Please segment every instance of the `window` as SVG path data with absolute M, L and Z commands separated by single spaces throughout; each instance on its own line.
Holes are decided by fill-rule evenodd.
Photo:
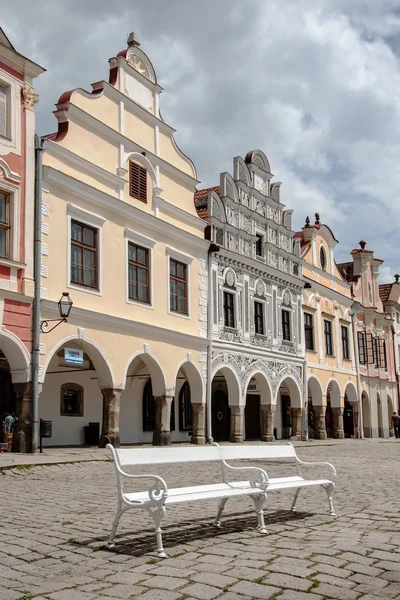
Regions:
M 257 234 L 256 237 L 257 237 L 256 246 L 256 256 L 258 256 L 262 257 L 263 255 L 263 236 Z
M 98 282 L 97 272 L 98 266 L 97 229 L 73 220 L 71 222 L 71 283 L 77 284 L 93 288 L 97 288 Z
M 142 404 L 143 431 L 154 431 L 155 425 L 155 401 L 152 390 L 152 384 L 150 378 L 146 383 L 143 391 Z
M 75 416 L 82 417 L 84 413 L 84 388 L 78 384 L 72 383 L 66 383 L 61 386 L 61 410 L 60 412 L 61 416 Z
M 150 281 L 149 250 L 133 243 L 129 242 L 128 247 L 128 288 L 129 298 L 144 303 L 150 303 Z
M 380 365 L 383 366 L 386 372 L 388 370 L 387 367 L 387 361 L 386 346 L 386 342 L 384 339 L 382 342 L 382 354 L 383 364 Z
M 321 244 L 320 251 L 320 261 L 321 269 L 325 271 L 326 271 L 327 266 L 326 253 L 324 248 Z
M 187 291 L 187 265 L 171 258 L 170 261 L 170 310 L 182 314 L 188 314 Z
M 347 360 L 350 358 L 349 349 L 349 338 L 348 327 L 346 326 L 341 326 L 342 351 L 342 357 Z
M 9 239 L 10 235 L 10 198 L 7 194 L 0 192 L 0 257 L 5 258 L 9 258 L 9 251 L 10 243 Z
M 0 136 L 6 137 L 8 133 L 7 120 L 7 114 L 8 110 L 7 101 L 7 87 L 3 85 L 0 85 Z
M 193 414 L 191 400 L 191 396 L 190 385 L 186 380 L 180 391 L 179 396 L 179 431 L 193 431 Z
M 324 320 L 324 325 L 325 345 L 326 355 L 333 355 L 333 350 L 332 329 L 332 322 L 328 320 Z
M 314 332 L 313 319 L 313 315 L 308 313 L 304 313 L 304 318 L 305 340 L 305 346 L 307 350 L 314 350 Z
M 145 203 L 147 202 L 147 170 L 143 167 L 132 161 L 130 161 L 130 165 L 129 174 L 130 178 L 129 185 L 129 192 L 131 196 Z
M 373 337 L 372 339 L 373 359 L 373 364 L 374 362 L 376 368 L 379 368 L 380 364 L 378 349 L 378 341 L 376 337 Z
M 259 302 L 255 301 L 254 304 L 254 315 L 255 333 L 257 334 L 264 335 L 264 307 L 262 302 Z
M 234 299 L 234 294 L 227 292 L 223 292 L 223 302 L 224 322 L 224 326 L 226 327 L 235 328 L 235 322 Z
M 291 339 L 290 322 L 290 312 L 286 310 L 282 310 L 282 328 L 283 340 L 288 341 L 292 340 Z

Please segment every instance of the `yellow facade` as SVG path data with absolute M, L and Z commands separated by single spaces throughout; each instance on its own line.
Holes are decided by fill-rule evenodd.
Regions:
M 303 292 L 303 313 L 307 367 L 308 413 L 309 436 L 324 439 L 328 436 L 341 437 L 357 436 L 357 385 L 356 358 L 353 337 L 353 325 L 351 309 L 352 301 L 349 284 L 343 278 L 336 265 L 333 250 L 337 243 L 331 230 L 327 226 L 320 223 L 318 216 L 315 225 L 307 224 L 297 236 L 301 238 L 301 242 L 305 288 Z
M 53 444 L 83 444 L 83 428 L 96 421 L 101 425 L 103 441 L 118 442 L 120 429 L 122 443 L 151 442 L 154 427 L 159 444 L 169 442 L 174 419 L 170 419 L 171 409 L 176 420 L 171 440 L 184 441 L 204 442 L 204 414 L 207 337 L 207 243 L 204 239 L 204 224 L 195 211 L 193 197 L 197 180 L 193 164 L 178 148 L 173 139 L 174 130 L 161 119 L 158 106 L 161 91 L 151 62 L 135 42 L 110 61 L 110 83 L 96 83 L 92 94 L 80 89 L 64 94 L 57 105 L 58 133 L 47 137 L 43 162 L 42 319 L 57 318 L 57 301 L 66 290 L 74 302 L 68 321 L 42 337 L 40 378 L 42 389 L 39 404 L 41 418 L 53 420 Z M 140 180 L 147 192 L 140 200 L 133 191 L 130 170 L 133 162 L 144 176 Z M 146 271 L 131 262 L 132 247 L 146 255 Z M 70 367 L 67 360 L 68 349 L 80 350 L 82 364 Z M 158 402 L 161 418 L 154 424 L 155 414 L 147 415 L 147 409 L 155 411 Z M 145 289 L 145 301 L 138 296 L 140 285 Z M 181 279 L 177 284 L 173 269 L 179 269 Z M 84 235 L 94 246 L 86 246 Z M 187 401 L 192 407 L 189 419 Z

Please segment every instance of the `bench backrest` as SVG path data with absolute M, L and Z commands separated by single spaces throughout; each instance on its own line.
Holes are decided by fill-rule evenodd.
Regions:
M 221 446 L 216 444 L 205 446 L 179 447 L 164 447 L 128 448 L 116 449 L 110 445 L 106 446 L 112 452 L 114 459 L 120 466 L 134 466 L 154 464 L 167 464 L 193 462 L 206 462 L 226 460 L 262 460 L 268 462 L 294 462 L 297 457 L 294 447 L 290 444 L 282 445 L 237 445 Z

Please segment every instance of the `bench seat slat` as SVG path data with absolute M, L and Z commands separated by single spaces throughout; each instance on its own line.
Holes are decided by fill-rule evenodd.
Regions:
M 183 488 L 175 488 L 169 489 L 165 504 L 171 504 L 175 503 L 196 501 L 244 495 L 259 495 L 263 492 L 256 488 L 249 490 L 248 486 L 248 482 L 242 482 L 242 485 L 231 486 L 226 484 L 221 484 L 198 486 Z M 129 502 L 133 502 L 153 504 L 150 500 L 147 492 L 132 493 L 124 494 L 124 496 Z

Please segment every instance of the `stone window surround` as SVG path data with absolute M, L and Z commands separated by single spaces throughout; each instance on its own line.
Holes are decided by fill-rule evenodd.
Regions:
M 173 248 L 168 246 L 166 249 L 167 267 L 167 285 L 168 295 L 167 293 L 168 301 L 168 314 L 175 316 L 175 317 L 189 319 L 191 318 L 191 271 L 190 267 L 194 258 Z M 172 311 L 170 307 L 170 258 L 186 265 L 186 273 L 187 277 L 186 280 L 187 302 L 187 314 Z
M 124 234 L 126 242 L 125 250 L 126 254 L 125 264 L 126 264 L 126 303 L 139 306 L 143 308 L 154 309 L 154 263 L 153 250 L 156 243 L 154 239 L 145 236 L 127 228 L 125 228 Z M 150 297 L 150 303 L 146 303 L 135 300 L 129 297 L 128 272 L 128 257 L 129 241 L 145 248 L 149 251 L 149 275 Z

